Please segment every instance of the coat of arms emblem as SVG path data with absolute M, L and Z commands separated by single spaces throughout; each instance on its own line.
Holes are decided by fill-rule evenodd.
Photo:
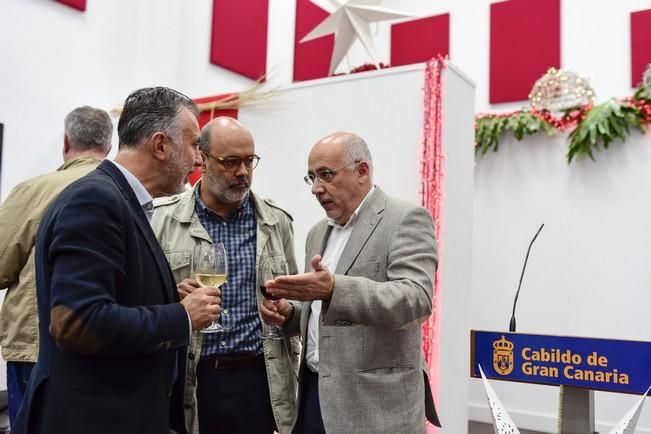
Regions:
M 506 339 L 504 335 L 500 339 L 493 342 L 493 366 L 496 372 L 501 375 L 508 375 L 513 371 L 514 359 L 513 352 L 514 344 Z

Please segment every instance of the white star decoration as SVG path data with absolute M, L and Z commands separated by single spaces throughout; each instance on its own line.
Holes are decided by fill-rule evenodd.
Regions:
M 301 43 L 335 33 L 335 43 L 330 65 L 329 75 L 333 74 L 357 38 L 359 39 L 374 64 L 379 67 L 369 23 L 413 16 L 412 15 L 377 6 L 382 0 L 309 0 L 314 4 L 331 14 L 307 35 L 301 39 Z
M 490 409 L 492 414 L 494 430 L 495 434 L 520 434 L 520 433 L 495 392 L 488 381 L 480 365 L 478 365 L 480 373 L 482 378 Z
M 488 381 L 480 365 L 478 365 L 493 418 L 494 433 L 499 434 L 519 434 L 519 431 L 515 425 L 495 392 Z M 639 417 L 645 400 L 651 388 L 650 386 L 636 403 L 618 423 L 610 430 L 608 434 L 634 434 Z
M 641 396 L 637 402 L 622 419 L 622 420 L 609 431 L 609 434 L 634 434 L 639 417 L 645 400 L 647 395 L 651 389 L 650 386 L 645 393 Z

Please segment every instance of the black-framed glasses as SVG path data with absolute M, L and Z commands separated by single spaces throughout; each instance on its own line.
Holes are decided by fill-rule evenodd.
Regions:
M 242 158 L 236 157 L 217 157 L 210 154 L 206 152 L 201 153 L 207 156 L 214 159 L 220 163 L 227 171 L 234 171 L 238 169 L 243 163 L 246 170 L 252 170 L 256 168 L 260 159 L 258 155 L 254 154 L 250 156 Z
M 308 173 L 303 179 L 307 185 L 313 185 L 316 179 L 323 183 L 330 183 L 338 172 L 347 167 L 358 164 L 361 161 L 354 161 L 336 169 L 329 169 L 325 168 L 317 171 L 314 173 Z

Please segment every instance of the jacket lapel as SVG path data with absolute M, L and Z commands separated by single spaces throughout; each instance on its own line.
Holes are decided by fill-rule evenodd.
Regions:
M 306 261 L 308 265 L 312 257 L 317 254 L 323 255 L 326 247 L 329 236 L 332 230 L 332 226 L 331 226 L 326 223 L 319 230 L 315 235 L 315 240 L 316 242 L 313 246 L 312 253 Z M 318 248 L 317 251 L 313 249 Z
M 248 192 L 254 208 L 256 224 L 256 264 L 259 265 L 261 264 L 262 253 L 271 235 L 273 226 L 278 223 L 278 219 L 272 214 L 265 211 L 263 204 L 262 199 L 256 196 L 253 192 Z M 258 268 L 256 265 L 256 283 L 259 277 Z
M 109 176 L 122 193 L 129 208 L 136 225 L 140 232 L 153 256 L 161 278 L 165 281 L 162 289 L 167 302 L 174 302 L 178 300 L 178 295 L 175 290 L 174 279 L 166 259 L 154 234 L 150 224 L 131 187 L 120 171 L 115 165 L 108 161 L 104 161 L 98 166 L 98 170 L 101 170 Z
M 322 220 L 314 230 L 313 236 L 308 241 L 308 245 L 306 251 L 307 255 L 305 259 L 305 272 L 310 272 L 310 262 L 312 257 L 317 254 L 322 255 L 327 244 L 327 241 L 332 230 L 332 226 L 327 224 L 326 220 Z M 300 326 L 301 334 L 303 338 L 303 342 L 307 342 L 307 327 L 311 309 L 311 302 L 304 302 L 302 305 L 302 312 Z
M 368 240 L 375 230 L 382 217 L 382 213 L 385 209 L 386 195 L 376 186 L 376 191 L 367 199 L 368 203 L 364 204 L 357 217 L 353 230 L 335 270 L 336 274 L 346 274 L 349 270 L 365 245 Z
M 189 225 L 189 233 L 191 237 L 206 241 L 212 245 L 213 241 L 205 228 L 201 225 L 195 212 L 195 199 L 196 189 L 200 187 L 201 181 L 199 181 L 189 190 L 190 194 L 183 194 L 178 205 L 173 212 L 172 217 L 184 225 Z

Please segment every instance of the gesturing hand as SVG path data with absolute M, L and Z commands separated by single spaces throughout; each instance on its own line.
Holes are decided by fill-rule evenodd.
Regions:
M 307 301 L 318 300 L 329 300 L 332 296 L 334 288 L 334 276 L 321 261 L 321 256 L 317 255 L 312 258 L 311 263 L 313 271 L 306 273 L 295 275 L 282 276 L 264 283 L 270 293 L 275 297 L 293 300 Z

